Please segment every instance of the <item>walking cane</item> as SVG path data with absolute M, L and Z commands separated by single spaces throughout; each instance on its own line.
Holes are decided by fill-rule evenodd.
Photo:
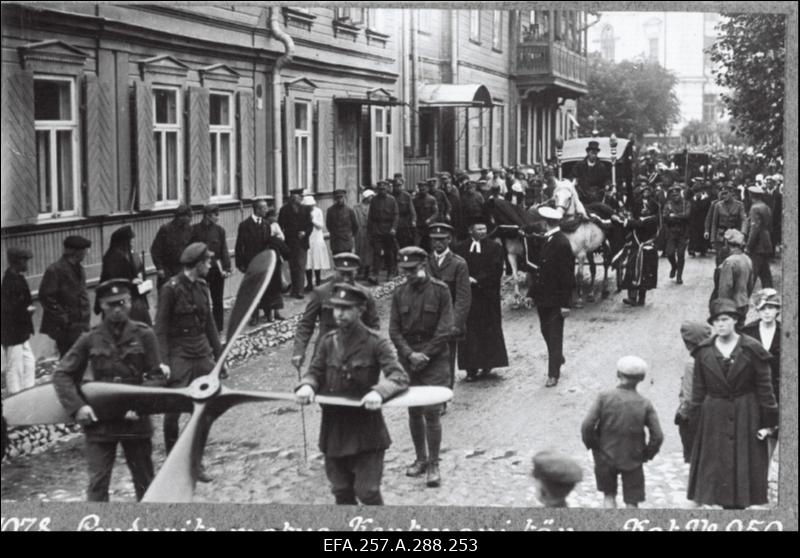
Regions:
M 307 466 L 308 459 L 307 452 L 307 440 L 306 423 L 304 413 L 304 409 L 305 405 L 300 405 L 301 414 L 303 441 L 304 458 L 304 462 Z M 301 379 L 301 368 L 302 364 L 298 363 L 297 367 L 296 365 L 298 381 Z

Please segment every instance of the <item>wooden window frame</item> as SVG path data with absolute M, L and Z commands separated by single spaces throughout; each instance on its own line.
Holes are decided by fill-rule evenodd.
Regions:
M 216 183 L 211 183 L 211 194 L 210 199 L 216 201 L 223 201 L 235 199 L 237 159 L 236 155 L 238 147 L 236 141 L 237 134 L 234 95 L 233 91 L 213 90 L 208 91 L 210 96 L 224 96 L 228 101 L 228 107 L 229 123 L 226 125 L 214 125 L 210 123 L 210 113 L 209 116 L 209 131 L 212 148 L 216 142 L 217 170 L 220 166 L 221 151 L 219 148 L 220 142 L 220 137 L 224 134 L 229 134 L 229 183 L 228 185 L 229 193 L 225 194 L 220 194 L 221 180 L 221 176 L 218 172 Z M 209 97 L 209 110 L 211 104 Z
M 161 173 L 162 183 L 157 185 L 156 201 L 154 203 L 154 209 L 160 209 L 176 207 L 183 201 L 184 191 L 184 155 L 183 98 L 181 86 L 159 84 L 152 85 L 153 134 L 164 134 L 176 132 L 176 177 L 177 199 L 167 199 L 166 148 L 166 142 L 161 141 L 161 162 L 162 166 Z M 158 91 L 170 91 L 174 93 L 176 105 L 176 123 L 158 123 L 156 107 Z M 160 154 L 156 153 L 156 162 Z M 159 195 L 164 198 L 159 200 Z M 155 175 L 158 176 L 158 168 Z
M 469 40 L 476 44 L 481 44 L 481 10 L 469 10 Z
M 35 132 L 47 131 L 49 136 L 50 162 L 50 172 L 48 178 L 48 185 L 52 201 L 52 211 L 47 213 L 40 213 L 41 201 L 38 197 L 38 190 L 40 186 L 37 179 L 37 221 L 41 221 L 80 216 L 81 199 L 80 195 L 81 159 L 79 113 L 77 94 L 77 81 L 75 76 L 48 74 L 34 74 L 34 88 L 36 81 L 50 81 L 67 82 L 70 86 L 70 98 L 71 120 L 35 120 Z M 57 182 L 58 172 L 57 145 L 56 137 L 58 131 L 70 131 L 72 135 L 71 145 L 72 149 L 72 172 L 73 210 L 59 211 L 58 207 L 59 203 Z M 37 170 L 38 168 L 38 146 L 37 148 Z M 35 113 L 35 96 L 34 98 L 34 115 Z
M 295 111 L 297 105 L 302 105 L 306 107 L 307 113 L 307 128 L 299 130 L 296 117 L 294 120 L 293 138 L 294 156 L 295 178 L 298 182 L 293 188 L 301 187 L 299 181 L 302 162 L 301 156 L 302 152 L 299 148 L 301 138 L 307 138 L 307 167 L 304 172 L 306 177 L 306 182 L 303 186 L 304 190 L 315 190 L 314 171 L 314 109 L 312 100 L 303 98 L 293 98 L 291 110 Z
M 373 167 L 373 181 L 377 182 L 386 178 L 392 171 L 392 156 L 391 109 L 387 106 L 372 106 L 370 110 L 372 135 L 371 140 L 371 157 L 373 161 L 378 161 L 378 147 L 379 141 L 385 141 L 385 155 L 384 160 L 380 163 L 385 163 L 384 173 L 378 172 L 377 167 Z M 382 120 L 383 130 L 379 132 L 377 125 L 379 118 Z
M 492 41 L 492 49 L 496 52 L 502 52 L 503 50 L 502 30 L 503 26 L 503 10 L 493 10 Z

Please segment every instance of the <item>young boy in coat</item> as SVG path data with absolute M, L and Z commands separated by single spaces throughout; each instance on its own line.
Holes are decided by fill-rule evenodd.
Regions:
M 637 393 L 636 386 L 646 375 L 647 363 L 637 356 L 624 356 L 617 363 L 617 376 L 620 382 L 615 389 L 603 392 L 599 395 L 582 424 L 582 438 L 587 449 L 592 450 L 595 463 L 595 474 L 598 490 L 604 492 L 604 508 L 616 508 L 617 478 L 622 476 L 623 500 L 628 508 L 636 508 L 645 498 L 643 463 L 653 458 L 658 452 L 663 441 L 663 435 L 654 407 L 648 399 Z M 646 441 L 645 428 L 650 440 Z

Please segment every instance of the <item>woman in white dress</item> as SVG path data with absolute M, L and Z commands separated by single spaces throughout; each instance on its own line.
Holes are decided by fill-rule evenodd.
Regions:
M 307 283 L 306 287 L 306 291 L 310 291 L 313 289 L 312 276 L 312 270 L 316 286 L 319 286 L 321 282 L 321 271 L 330 269 L 330 260 L 327 247 L 324 236 L 324 217 L 323 212 L 316 204 L 315 198 L 311 195 L 306 195 L 303 199 L 302 204 L 309 207 L 313 226 L 313 230 L 309 238 L 309 248 L 307 257 L 306 272 Z

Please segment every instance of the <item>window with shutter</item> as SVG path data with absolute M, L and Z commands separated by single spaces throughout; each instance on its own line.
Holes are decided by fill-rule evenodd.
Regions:
M 78 114 L 74 77 L 38 75 L 34 77 L 34 109 L 36 144 L 36 166 L 38 201 L 39 219 L 73 216 L 78 214 L 79 175 Z
M 313 171 L 312 142 L 312 121 L 313 117 L 311 101 L 295 99 L 291 108 L 294 116 L 293 142 L 294 148 L 294 172 L 295 182 L 293 188 L 311 189 L 312 184 Z
M 149 210 L 154 208 L 157 199 L 156 158 L 156 146 L 153 131 L 153 96 L 152 87 L 145 82 L 134 82 L 134 95 L 135 121 L 132 127 L 135 133 L 134 149 L 135 153 L 134 162 L 137 183 L 138 203 L 139 210 Z
M 114 212 L 117 208 L 117 195 L 116 132 L 116 118 L 113 83 L 102 81 L 94 74 L 87 74 L 84 79 L 86 112 L 85 122 L 86 170 L 87 192 L 86 208 L 88 216 L 104 215 Z
M 37 164 L 36 135 L 34 113 L 34 85 L 32 72 L 23 70 L 3 70 L 2 75 L 3 80 L 2 95 L 2 180 L 0 209 L 2 217 L 2 227 L 11 226 L 35 222 L 38 215 Z
M 188 124 L 186 132 L 188 155 L 188 166 L 187 171 L 189 199 L 192 204 L 206 204 L 213 195 L 212 172 L 214 161 L 212 154 L 213 147 L 209 138 L 210 104 L 210 94 L 208 89 L 201 87 L 189 87 L 186 92 L 188 108 Z
M 255 135 L 254 98 L 252 92 L 238 92 L 238 123 L 237 121 L 239 144 L 239 179 L 240 189 L 239 194 L 242 199 L 252 199 L 255 195 Z
M 372 145 L 373 178 L 375 181 L 382 180 L 390 176 L 391 168 L 390 158 L 391 152 L 390 107 L 372 106 L 372 128 L 373 132 Z
M 182 132 L 182 106 L 179 88 L 173 87 L 155 86 L 153 90 L 153 113 L 152 130 L 155 146 L 156 196 L 156 206 L 172 206 L 178 204 L 181 200 L 181 185 L 183 181 Z
M 232 198 L 234 191 L 236 161 L 235 134 L 235 120 L 232 112 L 233 104 L 233 93 L 212 91 L 210 95 L 209 110 L 209 123 L 211 178 L 211 197 L 218 199 Z

